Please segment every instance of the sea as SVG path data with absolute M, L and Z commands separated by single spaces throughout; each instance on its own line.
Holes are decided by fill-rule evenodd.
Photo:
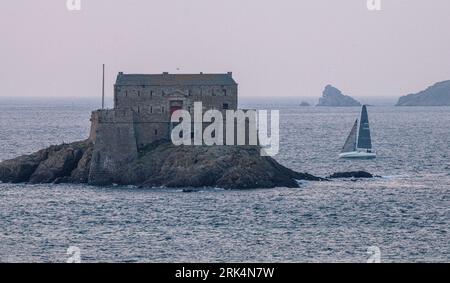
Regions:
M 365 180 L 344 179 L 327 182 L 300 182 L 300 188 L 283 188 L 244 190 L 224 190 L 220 188 L 201 188 L 193 190 L 158 188 L 146 189 L 129 186 L 96 187 L 87 185 L 59 184 L 47 184 L 37 185 L 0 183 L 0 262 L 64 262 L 76 260 L 83 262 L 376 262 L 450 262 L 450 107 L 412 107 L 374 106 L 368 108 L 373 144 L 378 156 L 375 160 L 338 160 L 338 154 L 352 126 L 360 111 L 360 107 L 338 108 L 301 107 L 298 103 L 263 102 L 249 99 L 240 104 L 242 108 L 280 110 L 280 152 L 274 157 L 278 162 L 292 169 L 324 177 L 336 172 L 359 170 L 368 171 L 378 177 Z M 50 99 L 0 98 L 0 161 L 31 153 L 47 146 L 84 139 L 88 136 L 90 112 L 99 108 L 99 101 L 90 99 Z

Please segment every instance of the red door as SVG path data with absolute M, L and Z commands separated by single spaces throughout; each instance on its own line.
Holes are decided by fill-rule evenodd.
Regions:
M 180 110 L 183 108 L 180 106 L 171 106 L 170 109 L 170 115 L 172 115 L 175 111 Z

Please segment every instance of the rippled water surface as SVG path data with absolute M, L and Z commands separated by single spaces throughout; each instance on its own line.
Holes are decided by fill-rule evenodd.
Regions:
M 358 108 L 285 108 L 281 108 L 281 150 L 276 160 L 288 167 L 322 176 L 338 171 L 363 169 L 383 177 L 362 181 L 304 182 L 300 189 L 279 188 L 242 191 L 230 191 L 208 188 L 188 193 L 173 189 L 141 189 L 130 187 L 99 188 L 82 185 L 34 185 L 0 184 L 0 261 L 12 262 L 33 261 L 65 262 L 67 258 L 66 251 L 69 246 L 79 246 L 83 261 L 171 262 L 176 261 L 251 261 L 364 262 L 368 259 L 367 248 L 372 245 L 381 248 L 381 261 L 450 261 L 450 108 L 441 107 L 421 108 L 369 107 L 369 114 L 374 141 L 379 157 L 371 161 L 342 161 L 335 158 L 359 112 Z M 0 100 L 0 161 L 34 151 L 53 144 L 84 139 L 89 131 L 89 112 L 95 107 L 87 101 L 64 101 L 56 102 Z

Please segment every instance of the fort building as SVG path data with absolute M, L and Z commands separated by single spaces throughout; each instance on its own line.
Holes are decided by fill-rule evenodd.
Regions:
M 94 144 L 94 151 L 92 157 L 90 176 L 91 182 L 95 184 L 95 178 L 103 181 L 108 179 L 108 175 L 116 174 L 123 164 L 137 158 L 138 152 L 154 142 L 160 140 L 169 140 L 173 125 L 170 121 L 173 112 L 180 109 L 186 110 L 192 114 L 194 109 L 194 102 L 202 102 L 204 112 L 211 109 L 221 110 L 225 118 L 225 110 L 237 110 L 238 85 L 233 78 L 231 72 L 220 74 L 171 74 L 167 73 L 157 74 L 127 74 L 120 72 L 114 85 L 114 109 L 103 109 L 92 112 L 91 123 L 90 139 Z
M 137 148 L 141 148 L 155 141 L 170 138 L 170 119 L 173 112 L 180 109 L 184 109 L 192 113 L 194 102 L 202 102 L 204 110 L 214 109 L 224 111 L 230 109 L 237 110 L 237 84 L 232 77 L 232 73 L 220 74 L 171 74 L 167 73 L 157 74 L 126 74 L 119 72 L 114 87 L 114 108 L 110 110 L 98 110 L 93 112 L 91 121 L 95 124 L 90 135 L 95 138 L 98 123 L 132 123 L 135 131 Z

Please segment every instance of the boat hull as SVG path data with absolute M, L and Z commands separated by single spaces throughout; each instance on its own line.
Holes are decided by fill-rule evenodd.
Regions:
M 351 152 L 346 152 L 339 154 L 339 158 L 350 159 L 372 159 L 376 158 L 376 153 L 372 152 L 360 151 L 355 151 Z

